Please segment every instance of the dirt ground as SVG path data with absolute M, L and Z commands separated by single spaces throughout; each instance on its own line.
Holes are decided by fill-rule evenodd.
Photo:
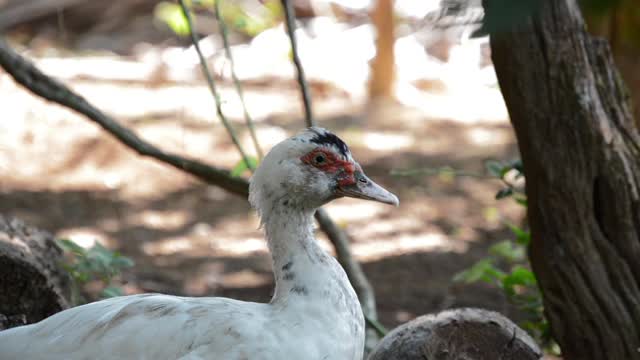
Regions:
M 6 73 L 0 72 L 0 212 L 23 220 L 87 247 L 97 240 L 133 259 L 137 265 L 123 274 L 122 281 L 126 293 L 157 292 L 193 296 L 222 296 L 254 301 L 269 301 L 273 286 L 270 259 L 255 215 L 246 200 L 199 182 L 171 167 L 140 157 L 84 118 L 37 98 L 15 84 Z M 456 116 L 461 113 L 483 113 L 482 104 L 472 93 L 454 96 L 438 90 L 432 101 L 417 109 L 393 103 L 369 104 L 324 84 L 312 82 L 317 122 L 342 137 L 370 177 L 400 196 L 401 206 L 396 208 L 343 198 L 325 207 L 352 238 L 352 249 L 374 287 L 381 323 L 390 328 L 420 315 L 454 307 L 473 306 L 496 310 L 517 320 L 518 314 L 499 291 L 488 286 L 452 283 L 452 276 L 482 258 L 491 244 L 511 237 L 505 223 L 521 223 L 523 210 L 510 201 L 495 201 L 494 196 L 501 184 L 488 178 L 433 175 L 396 176 L 391 171 L 449 166 L 468 172 L 483 173 L 486 159 L 510 160 L 517 157 L 517 147 L 507 117 L 483 119 Z M 57 67 L 41 53 L 27 55 L 119 121 L 158 146 L 223 167 L 231 168 L 240 158 L 215 115 L 205 84 L 197 77 L 192 81 L 164 81 L 153 73 L 146 79 L 114 79 L 103 75 L 102 63 L 80 58 Z M 250 112 L 256 113 L 257 133 L 265 149 L 303 127 L 299 97 L 293 79 L 267 79 L 247 84 L 245 90 Z M 236 102 L 226 105 L 246 147 L 251 145 Z M 60 69 L 72 73 L 88 62 L 92 66 L 86 74 L 61 75 Z M 503 107 L 496 88 L 490 106 Z M 109 57 L 111 69 L 118 60 L 128 61 L 127 56 Z M 222 85 L 223 98 L 233 90 L 226 81 Z M 332 250 L 322 233 L 317 234 L 325 248 Z M 441 109 L 435 117 L 429 108 Z
M 123 279 L 127 293 L 156 292 L 195 296 L 224 296 L 256 301 L 269 301 L 273 285 L 269 259 L 256 218 L 246 200 L 198 182 L 188 176 L 152 160 L 139 157 L 86 120 L 37 99 L 11 82 L 6 75 L 0 75 L 0 97 L 3 108 L 12 107 L 13 114 L 2 116 L 0 138 L 0 212 L 26 220 L 61 237 L 68 237 L 84 245 L 97 240 L 135 260 L 136 266 L 125 273 Z M 343 137 L 352 146 L 352 153 L 371 177 L 398 194 L 402 206 L 394 208 L 352 200 L 339 200 L 326 207 L 338 223 L 344 226 L 353 239 L 353 250 L 374 286 L 382 324 L 391 327 L 419 315 L 453 307 L 476 306 L 516 315 L 499 292 L 487 286 L 454 284 L 450 278 L 483 256 L 491 243 L 510 237 L 504 221 L 519 222 L 523 214 L 514 204 L 493 200 L 499 184 L 485 178 L 428 176 L 392 177 L 391 170 L 446 166 L 482 173 L 484 159 L 513 159 L 517 153 L 508 121 L 467 124 L 445 119 L 422 118 L 421 113 L 395 105 L 366 108 L 354 106 L 340 109 L 341 114 L 319 115 L 318 123 Z M 191 155 L 221 166 L 232 166 L 238 157 L 219 124 L 202 123 L 177 112 L 118 119 L 157 145 Z M 303 126 L 297 114 L 274 115 L 257 124 L 264 138 L 294 133 Z M 297 100 L 290 83 L 281 91 Z M 130 86 L 114 97 L 127 97 Z M 158 89 L 139 90 L 154 93 Z

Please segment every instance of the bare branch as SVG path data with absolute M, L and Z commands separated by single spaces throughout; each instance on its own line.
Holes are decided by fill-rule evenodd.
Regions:
M 201 67 L 201 70 L 206 79 L 210 91 L 214 99 L 218 116 L 222 122 L 245 163 L 249 169 L 254 170 L 253 166 L 239 141 L 232 125 L 231 125 L 222 111 L 222 103 L 212 76 L 205 59 L 200 49 L 198 35 L 193 30 L 193 20 L 190 12 L 184 0 L 179 0 L 180 6 L 189 26 L 189 31 L 193 45 L 198 55 Z
M 297 77 L 301 92 L 304 106 L 305 116 L 305 120 L 308 127 L 314 126 L 314 119 L 312 113 L 312 107 L 311 98 L 308 85 L 305 79 L 305 75 L 304 70 L 298 55 L 296 38 L 295 37 L 295 11 L 290 0 L 281 0 L 285 16 L 285 20 L 287 30 L 290 40 L 293 57 L 293 61 L 296 69 Z
M 74 110 L 83 115 L 100 126 L 122 143 L 143 156 L 154 158 L 186 172 L 208 183 L 216 185 L 232 193 L 243 196 L 248 195 L 248 184 L 246 180 L 230 176 L 228 171 L 211 166 L 192 159 L 185 158 L 173 153 L 162 151 L 150 143 L 142 139 L 130 130 L 99 110 L 89 103 L 82 97 L 72 92 L 69 88 L 44 74 L 31 63 L 23 58 L 12 49 L 8 45 L 4 40 L 0 38 L 0 65 L 20 84 L 35 94 L 46 99 Z
M 226 55 L 229 62 L 231 75 L 235 88 L 240 100 L 243 111 L 244 118 L 248 128 L 257 154 L 259 159 L 263 159 L 263 154 L 257 138 L 253 121 L 247 109 L 241 84 L 235 72 L 235 65 L 229 43 L 227 27 L 221 13 L 221 9 L 220 6 L 221 0 L 219 0 L 214 2 L 214 12 L 219 25 L 219 30 L 222 37 Z

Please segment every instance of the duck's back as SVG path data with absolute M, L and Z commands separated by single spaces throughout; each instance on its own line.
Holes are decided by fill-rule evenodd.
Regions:
M 11 329 L 0 332 L 0 360 L 40 360 L 63 359 L 67 360 L 102 359 L 200 359 L 241 360 L 313 359 L 359 360 L 362 354 L 358 341 L 354 345 L 352 330 L 325 312 L 314 311 L 314 307 L 286 307 L 240 301 L 224 298 L 187 298 L 156 294 L 145 294 L 113 298 L 76 307 L 56 314 L 38 323 Z
M 185 298 L 154 294 L 144 294 L 114 298 L 76 307 L 54 315 L 38 323 L 0 332 L 0 360 L 29 359 L 33 360 L 48 359 L 160 359 L 199 358 L 205 348 L 216 352 L 202 359 L 241 359 L 242 353 L 250 350 L 245 346 L 251 343 L 267 321 L 268 305 L 244 302 L 223 298 Z M 245 359 L 254 357 L 246 355 Z

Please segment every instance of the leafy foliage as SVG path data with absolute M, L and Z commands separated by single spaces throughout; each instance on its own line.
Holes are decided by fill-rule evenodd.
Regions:
M 133 266 L 134 262 L 132 260 L 106 248 L 97 242 L 90 249 L 85 249 L 69 239 L 58 239 L 57 243 L 69 256 L 69 260 L 61 265 L 69 273 L 73 281 L 72 296 L 72 303 L 76 305 L 86 303 L 87 299 L 82 295 L 82 287 L 86 284 L 93 281 L 99 281 L 102 285 L 101 298 L 106 298 L 124 295 L 121 288 L 113 284 L 114 279 L 119 276 L 122 270 Z
M 252 169 L 256 169 L 258 164 L 258 160 L 257 158 L 252 156 L 248 156 L 246 161 L 242 159 L 235 165 L 231 171 L 230 175 L 234 177 L 238 177 L 240 176 L 248 170 Z
M 542 344 L 549 348 L 554 345 L 551 338 L 549 325 L 544 315 L 542 296 L 535 275 L 530 268 L 526 254 L 526 249 L 531 240 L 530 231 L 513 224 L 507 224 L 513 234 L 514 238 L 498 242 L 490 247 L 487 256 L 477 262 L 469 268 L 455 275 L 453 281 L 470 283 L 483 282 L 501 289 L 509 301 L 523 311 L 526 315 L 527 319 L 520 325 Z M 513 181 L 524 177 L 521 160 L 510 162 L 489 161 L 484 164 L 489 174 L 503 182 L 504 187 L 496 193 L 496 199 L 512 198 L 520 205 L 526 207 L 527 203 L 524 193 Z M 556 347 L 552 348 L 557 352 Z
M 245 9 L 242 4 L 232 1 L 224 1 L 220 1 L 221 15 L 225 22 L 235 31 L 251 37 L 255 36 L 263 31 L 276 25 L 282 18 L 282 9 L 278 0 L 268 0 L 256 5 L 259 11 L 254 11 L 257 9 Z M 176 35 L 185 37 L 189 35 L 189 25 L 180 6 L 172 2 L 162 1 L 157 4 L 154 10 L 154 16 L 161 22 L 166 24 Z M 197 22 L 196 10 L 202 9 L 211 11 L 215 3 L 215 0 L 194 0 L 187 1 L 187 5 L 192 11 L 192 18 Z
M 154 10 L 154 17 L 165 23 L 176 35 L 184 37 L 188 36 L 190 32 L 189 24 L 180 7 L 178 4 L 166 2 L 160 2 Z

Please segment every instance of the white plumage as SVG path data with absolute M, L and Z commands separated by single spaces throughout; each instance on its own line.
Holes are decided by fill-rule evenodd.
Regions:
M 316 244 L 313 233 L 313 214 L 320 205 L 342 196 L 350 196 L 398 205 L 397 198 L 368 179 L 351 156 L 346 145 L 334 135 L 321 128 L 311 128 L 273 147 L 251 179 L 250 201 L 260 214 L 273 260 L 273 267 L 276 285 L 273 298 L 269 304 L 245 302 L 224 298 L 191 298 L 154 294 L 124 296 L 79 306 L 56 314 L 38 323 L 0 332 L 0 360 L 80 359 L 220 359 L 229 360 L 252 359 L 299 359 L 362 360 L 364 344 L 364 320 L 357 297 L 340 265 Z

